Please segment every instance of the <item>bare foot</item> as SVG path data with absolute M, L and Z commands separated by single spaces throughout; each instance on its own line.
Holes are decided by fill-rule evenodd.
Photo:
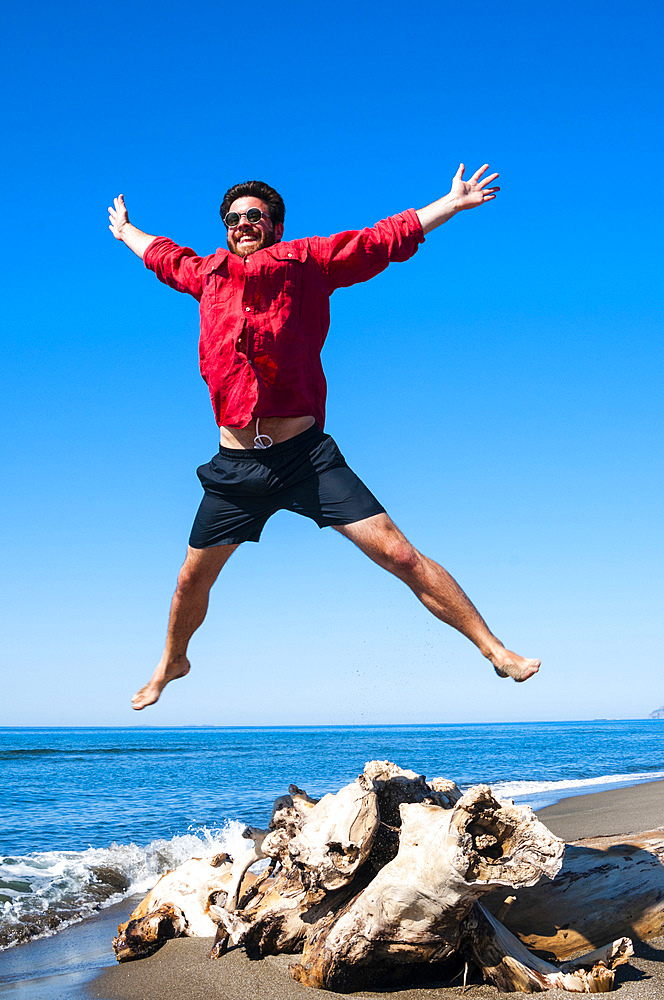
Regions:
M 190 671 L 190 663 L 186 657 L 182 656 L 170 662 L 160 662 L 149 682 L 138 691 L 132 698 L 132 707 L 137 711 L 155 703 L 166 685 L 173 680 L 184 676 Z
M 492 663 L 497 674 L 502 678 L 512 677 L 517 682 L 523 682 L 533 675 L 538 672 L 541 662 L 539 659 L 527 659 L 507 650 L 503 649 L 501 654 L 488 656 Z

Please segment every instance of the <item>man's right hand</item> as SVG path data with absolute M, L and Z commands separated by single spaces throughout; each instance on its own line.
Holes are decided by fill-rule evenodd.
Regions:
M 109 228 L 114 237 L 123 242 L 138 256 L 142 258 L 147 248 L 156 237 L 145 233 L 132 225 L 129 221 L 123 195 L 114 198 L 114 207 L 108 207 L 109 217 Z

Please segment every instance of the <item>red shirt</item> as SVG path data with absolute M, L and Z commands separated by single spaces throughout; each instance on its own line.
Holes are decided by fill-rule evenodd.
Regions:
M 276 243 L 243 258 L 223 248 L 204 258 L 164 237 L 157 237 L 146 250 L 143 261 L 162 281 L 181 292 L 187 292 L 200 301 L 200 371 L 207 384 L 218 425 L 244 427 L 255 417 L 313 415 L 320 427 L 324 427 L 326 387 L 320 356 L 329 328 L 329 297 L 336 288 L 367 280 L 386 268 L 390 262 L 408 260 L 425 238 L 416 212 L 410 209 L 364 230 Z

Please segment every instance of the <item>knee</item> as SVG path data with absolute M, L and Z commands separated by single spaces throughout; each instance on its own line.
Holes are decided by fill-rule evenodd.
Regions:
M 185 561 L 178 575 L 176 593 L 180 596 L 187 596 L 205 585 L 205 578 L 198 567 L 187 561 Z
M 414 547 L 404 539 L 393 543 L 385 550 L 385 556 L 387 568 L 393 573 L 401 578 L 407 579 L 417 576 L 420 567 L 421 559 L 420 555 Z

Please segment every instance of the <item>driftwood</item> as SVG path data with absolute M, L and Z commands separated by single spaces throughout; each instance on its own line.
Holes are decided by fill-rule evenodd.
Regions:
M 119 962 L 149 955 L 171 938 L 182 936 L 209 936 L 216 933 L 216 925 L 210 917 L 210 905 L 226 899 L 232 871 L 231 857 L 224 853 L 205 859 L 193 858 L 163 876 L 132 913 L 128 921 L 118 927 L 118 936 L 112 944 Z
M 344 992 L 398 982 L 411 974 L 414 965 L 434 967 L 456 958 L 474 962 L 489 981 L 507 991 L 538 991 L 558 987 L 576 992 L 603 992 L 613 987 L 613 968 L 631 955 L 631 942 L 625 938 L 560 969 L 535 956 L 479 902 L 500 888 L 499 900 L 529 891 L 544 877 L 554 879 L 561 866 L 565 844 L 549 832 L 528 807 L 497 800 L 486 785 L 475 786 L 462 795 L 454 783 L 440 778 L 427 783 L 424 777 L 387 762 L 369 762 L 356 782 L 316 802 L 295 786 L 275 803 L 269 828 L 245 830 L 255 848 L 236 860 L 192 861 L 162 879 L 122 927 L 114 944 L 119 961 L 154 951 L 168 936 L 216 934 L 211 957 L 220 957 L 229 944 L 244 947 L 251 959 L 284 952 L 302 954 L 290 971 L 301 984 Z M 269 859 L 269 869 L 256 877 L 246 870 L 259 859 Z
M 501 892 L 488 897 L 485 906 L 528 947 L 558 960 L 567 959 L 583 950 L 593 949 L 616 933 L 625 933 L 642 940 L 664 934 L 664 829 L 631 835 L 627 838 L 616 836 L 584 839 L 566 847 L 563 865 L 554 882 L 514 891 L 507 899 Z
M 631 939 L 623 937 L 600 949 L 557 967 L 533 954 L 508 930 L 479 903 L 463 926 L 472 959 L 483 971 L 486 979 L 503 991 L 542 992 L 556 987 L 570 992 L 591 993 L 607 992 L 613 989 L 614 977 L 613 968 L 627 961 L 633 952 Z

